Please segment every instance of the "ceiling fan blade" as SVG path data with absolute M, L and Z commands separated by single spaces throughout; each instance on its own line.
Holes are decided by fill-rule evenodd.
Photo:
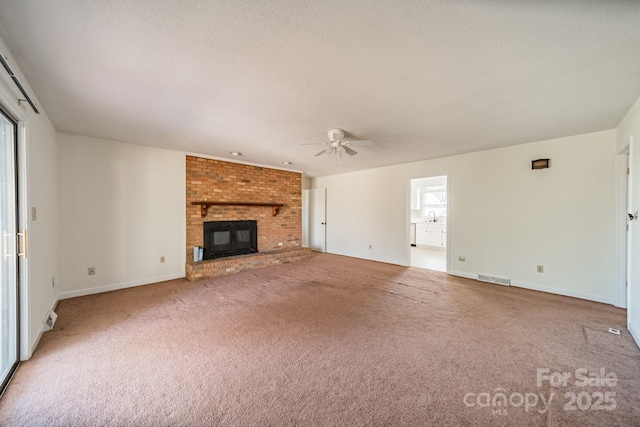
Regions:
M 317 142 L 313 143 L 301 143 L 298 145 L 322 145 L 327 143 L 325 142 Z
M 343 141 L 343 144 L 349 145 L 353 144 L 358 145 L 364 145 L 362 146 L 368 145 L 372 145 L 375 143 L 371 140 L 347 140 Z
M 357 154 L 357 152 L 351 148 L 347 146 L 343 146 L 344 151 L 349 155 L 352 156 Z
M 319 156 L 326 153 L 330 153 L 332 151 L 332 147 L 328 147 L 326 148 L 314 155 L 315 156 Z

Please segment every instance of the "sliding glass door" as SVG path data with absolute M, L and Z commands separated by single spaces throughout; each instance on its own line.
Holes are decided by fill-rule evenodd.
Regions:
M 17 201 L 16 156 L 17 124 L 0 110 L 0 238 L 1 242 L 0 277 L 1 281 L 0 300 L 1 311 L 0 316 L 0 326 L 1 338 L 0 393 L 2 392 L 18 364 L 19 333 L 18 316 L 18 294 Z

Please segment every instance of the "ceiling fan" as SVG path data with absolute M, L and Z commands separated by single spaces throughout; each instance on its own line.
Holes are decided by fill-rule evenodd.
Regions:
M 336 160 L 336 166 L 342 163 L 342 157 L 344 153 L 353 156 L 358 153 L 350 147 L 352 144 L 357 145 L 373 145 L 373 141 L 369 140 L 345 140 L 345 132 L 341 129 L 336 128 L 328 131 L 328 137 L 329 141 L 316 143 L 303 143 L 300 145 L 325 145 L 324 149 L 316 154 L 314 156 L 319 156 L 326 153 L 329 154 L 333 153 Z

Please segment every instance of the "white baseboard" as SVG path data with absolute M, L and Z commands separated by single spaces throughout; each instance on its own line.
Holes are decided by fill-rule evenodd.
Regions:
M 78 290 L 63 292 L 59 294 L 58 299 L 60 300 L 72 298 L 106 292 L 155 283 L 165 281 L 177 279 L 186 277 L 183 272 L 179 274 L 175 274 L 133 281 L 101 286 L 92 288 L 87 288 Z
M 637 346 L 640 347 L 640 330 L 636 329 L 635 326 L 630 323 L 628 323 L 628 329 Z
M 598 295 L 550 287 L 528 284 L 520 282 L 511 281 L 511 286 L 554 294 L 599 302 L 614 305 L 614 297 L 605 297 Z M 448 274 L 455 276 L 476 280 L 477 280 L 477 275 L 465 272 L 455 271 L 449 271 Z
M 572 291 L 563 289 L 549 287 L 537 285 L 533 285 L 520 282 L 513 282 L 512 280 L 511 284 L 512 286 L 526 289 L 538 291 L 565 296 L 587 300 L 608 304 L 613 305 L 614 303 L 614 297 L 605 297 L 597 295 L 581 292 Z
M 44 332 L 46 332 L 45 322 L 49 313 L 49 310 L 47 310 L 40 324 L 40 330 L 38 334 L 29 347 L 29 353 L 24 357 L 20 360 L 26 360 L 30 359 L 34 352 Z M 51 311 L 55 311 L 60 298 L 56 298 L 53 302 L 50 308 Z
M 464 278 L 470 279 L 477 280 L 477 275 L 472 274 L 464 272 L 454 271 L 449 271 L 448 274 L 451 275 Z

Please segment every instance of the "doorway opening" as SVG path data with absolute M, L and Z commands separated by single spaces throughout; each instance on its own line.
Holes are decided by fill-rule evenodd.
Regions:
M 416 179 L 412 179 L 410 183 L 411 196 L 409 209 L 411 213 L 410 218 L 410 247 L 410 266 L 445 272 L 447 271 L 447 242 L 448 224 L 447 217 L 448 203 L 447 176 L 436 176 Z

